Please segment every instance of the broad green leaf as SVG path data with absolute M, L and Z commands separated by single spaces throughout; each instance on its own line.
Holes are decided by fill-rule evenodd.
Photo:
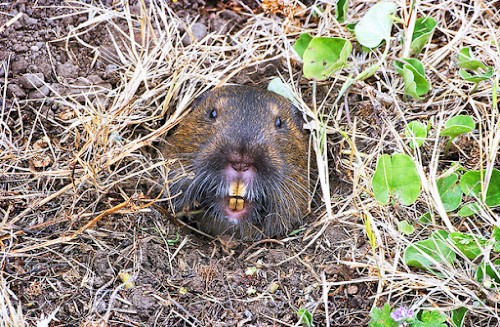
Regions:
M 403 220 L 398 223 L 398 229 L 402 234 L 407 235 L 411 235 L 414 231 L 415 230 L 414 226 L 410 224 L 407 220 Z
M 305 308 L 302 308 L 298 310 L 297 315 L 299 316 L 300 322 L 304 325 L 308 327 L 312 327 L 314 326 L 313 317 L 311 313 Z
M 391 309 L 390 305 L 387 303 L 385 303 L 382 309 L 375 307 L 371 310 L 370 314 L 370 318 L 369 327 L 399 327 L 400 325 L 399 323 L 395 321 L 390 317 Z
M 458 216 L 461 217 L 468 217 L 480 212 L 480 207 L 478 203 L 474 202 L 473 203 L 469 203 L 463 206 L 457 213 Z
M 458 73 L 464 80 L 469 82 L 478 83 L 482 81 L 490 79 L 493 75 L 494 71 L 491 67 L 483 73 L 478 73 L 473 75 L 464 69 L 460 69 Z
M 470 171 L 466 173 L 461 177 L 460 182 L 460 186 L 465 195 L 474 196 L 480 199 L 482 198 L 483 190 L 483 185 L 486 171 L 482 170 L 483 171 Z M 495 207 L 500 205 L 500 170 L 496 169 L 493 169 L 487 190 L 484 190 L 486 192 L 485 201 L 486 205 L 490 207 Z
M 268 83 L 268 90 L 283 96 L 284 97 L 288 99 L 292 102 L 296 101 L 293 93 L 289 85 L 283 82 L 280 77 L 276 77 Z
M 423 17 L 416 20 L 414 30 L 410 47 L 412 51 L 416 54 L 420 53 L 422 49 L 431 37 L 435 28 L 437 24 L 436 20 L 431 17 Z
M 475 70 L 480 69 L 487 70 L 487 66 L 482 63 L 481 61 L 476 59 L 472 53 L 470 47 L 465 47 L 459 51 L 457 58 L 458 64 L 459 67 L 464 69 Z
M 392 162 L 391 157 L 387 154 L 383 154 L 385 155 L 380 156 L 377 162 L 376 170 L 372 178 L 372 186 L 374 193 L 375 198 L 380 202 L 385 205 L 389 202 L 390 194 L 393 189 L 392 181 L 393 179 Z
M 335 5 L 336 9 L 336 20 L 341 23 L 343 23 L 345 20 L 345 15 L 347 11 L 348 7 L 348 0 L 338 0 Z
M 432 271 L 436 266 L 436 262 L 452 264 L 456 259 L 456 254 L 444 239 L 442 233 L 434 232 L 429 239 L 423 240 L 410 245 L 405 251 L 404 256 L 404 262 L 409 266 L 420 268 Z
M 460 187 L 457 182 L 458 180 L 458 175 L 454 173 L 446 177 L 437 180 L 437 186 L 440 197 L 446 212 L 454 211 L 456 209 L 460 206 L 462 199 L 462 191 Z
M 462 307 L 451 311 L 451 316 L 452 326 L 455 327 L 463 327 L 464 321 L 465 316 L 468 311 L 468 309 L 464 307 Z
M 303 68 L 304 76 L 309 79 L 313 78 L 319 80 L 323 80 L 328 78 L 336 71 L 341 69 L 346 65 L 347 59 L 352 50 L 352 44 L 347 39 L 338 38 L 318 37 L 311 40 L 303 55 L 304 64 Z
M 310 42 L 313 38 L 310 34 L 306 33 L 304 33 L 299 36 L 293 47 L 294 49 L 300 57 L 302 60 L 305 51 L 307 48 Z
M 406 138 L 409 139 L 409 146 L 414 149 L 415 147 L 419 147 L 424 143 L 425 139 L 427 136 L 427 132 L 428 130 L 427 125 L 422 123 L 418 121 L 412 121 L 406 126 L 405 131 Z
M 405 94 L 410 96 L 416 99 L 420 99 L 421 96 L 428 92 L 430 88 L 430 84 L 427 80 L 425 76 L 425 72 L 424 68 L 422 64 L 418 59 L 408 58 L 402 58 L 401 61 L 393 62 L 397 72 L 403 77 Z
M 370 48 L 374 48 L 380 45 L 382 41 L 390 39 L 393 20 L 390 16 L 396 11 L 397 7 L 396 3 L 383 1 L 376 4 L 370 8 L 364 16 L 357 24 L 355 27 L 355 34 L 359 43 L 364 46 Z
M 414 203 L 420 194 L 420 187 L 421 183 L 415 163 L 408 155 L 395 153 L 391 156 L 384 154 L 378 158 L 376 170 L 372 179 L 372 185 L 374 193 L 376 199 L 383 204 L 388 204 L 390 194 L 392 194 L 404 205 L 410 205 Z
M 447 316 L 443 314 L 438 311 L 434 310 L 432 311 L 423 311 L 421 315 L 420 321 L 415 321 L 412 325 L 412 327 L 447 327 L 447 325 L 445 324 Z
M 474 235 L 457 232 L 453 232 L 449 234 L 449 235 L 454 244 L 467 258 L 472 260 L 476 258 L 482 254 L 482 248 L 486 247 L 487 241 L 485 238 Z
M 460 135 L 473 131 L 475 128 L 475 124 L 473 120 L 470 116 L 466 115 L 459 115 L 449 119 L 445 124 L 445 128 L 440 132 L 440 136 L 448 136 L 453 139 Z

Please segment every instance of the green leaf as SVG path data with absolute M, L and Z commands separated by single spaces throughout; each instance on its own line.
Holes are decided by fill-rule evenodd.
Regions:
M 454 173 L 446 177 L 437 180 L 437 186 L 440 197 L 446 212 L 450 212 L 455 210 L 460 206 L 462 199 L 462 191 L 460 187 L 457 182 L 458 180 L 458 175 Z
M 398 223 L 398 229 L 402 234 L 407 235 L 411 235 L 414 231 L 415 230 L 414 226 L 410 224 L 407 220 L 403 220 Z
M 483 73 L 479 73 L 474 75 L 470 73 L 464 69 L 460 69 L 458 73 L 464 80 L 469 82 L 478 83 L 482 81 L 490 79 L 493 75 L 494 71 L 493 68 L 489 67 L 488 70 Z
M 409 266 L 425 269 L 431 271 L 435 268 L 436 262 L 452 264 L 456 259 L 456 254 L 444 239 L 442 234 L 443 231 L 438 232 L 434 232 L 429 239 L 423 240 L 410 245 L 406 248 L 404 255 L 404 262 Z
M 488 278 L 494 280 L 497 284 L 500 283 L 500 277 L 499 273 L 500 265 L 500 260 L 495 260 L 494 263 L 495 268 L 493 268 L 490 264 L 483 261 L 479 266 L 476 272 L 476 280 L 484 284 L 484 281 Z
M 470 116 L 466 115 L 459 115 L 449 119 L 445 124 L 445 128 L 440 132 L 440 136 L 448 136 L 453 139 L 460 135 L 473 131 L 475 128 L 475 124 L 473 120 Z
M 432 222 L 432 217 L 430 212 L 426 212 L 428 213 L 425 213 L 419 217 L 419 222 L 422 224 L 431 224 Z
M 336 9 L 336 19 L 339 23 L 343 23 L 345 20 L 345 15 L 347 11 L 348 7 L 348 0 L 338 0 L 335 5 Z
M 500 242 L 500 228 L 499 226 L 495 226 L 493 227 L 493 231 L 492 235 L 495 241 Z
M 421 315 L 420 321 L 415 321 L 412 325 L 412 327 L 448 327 L 445 323 L 447 317 L 443 314 L 438 311 L 434 310 L 432 311 L 423 311 Z
M 449 234 L 449 235 L 455 246 L 469 259 L 473 260 L 482 254 L 482 248 L 486 247 L 487 241 L 485 238 L 470 234 L 466 234 L 458 232 L 453 232 Z
M 370 8 L 361 20 L 357 24 L 355 27 L 355 34 L 359 43 L 364 46 L 370 48 L 374 48 L 380 45 L 381 42 L 390 38 L 393 20 L 390 16 L 397 10 L 397 5 L 392 2 L 379 2 Z
M 438 25 L 435 19 L 431 17 L 423 17 L 416 20 L 414 30 L 412 37 L 412 41 L 410 45 L 411 50 L 416 54 L 420 53 L 422 49 L 431 37 L 435 28 Z
M 319 80 L 324 80 L 331 76 L 334 72 L 343 68 L 347 62 L 347 58 L 350 54 L 352 50 L 352 45 L 350 41 L 342 38 L 338 38 L 318 37 L 311 40 L 303 55 L 304 64 L 303 68 L 304 76 L 309 79 L 313 78 Z
M 459 51 L 457 58 L 458 64 L 459 67 L 464 69 L 475 70 L 480 69 L 487 70 L 488 67 L 481 62 L 481 61 L 476 59 L 472 53 L 470 47 L 465 47 Z
M 408 155 L 395 153 L 391 156 L 384 154 L 378 158 L 376 170 L 372 179 L 372 186 L 374 193 L 376 199 L 383 204 L 388 204 L 390 194 L 394 194 L 397 199 L 404 205 L 410 205 L 414 203 L 420 194 L 420 187 L 421 183 L 415 163 Z
M 409 146 L 414 149 L 415 147 L 419 147 L 424 143 L 425 139 L 427 136 L 427 132 L 428 130 L 427 125 L 422 123 L 418 121 L 412 121 L 406 126 L 405 131 L 406 138 L 409 139 Z
M 420 97 L 428 92 L 430 88 L 430 84 L 427 80 L 425 76 L 425 71 L 422 63 L 418 59 L 410 58 L 403 58 L 399 61 L 393 62 L 397 72 L 403 77 L 404 85 L 404 90 L 405 94 L 412 97 L 416 99 L 420 99 Z
M 302 308 L 298 310 L 297 315 L 299 316 L 300 322 L 304 325 L 308 327 L 312 327 L 314 326 L 312 314 L 305 308 Z
M 473 196 L 479 199 L 482 199 L 484 178 L 485 178 L 486 170 L 480 171 L 470 171 L 466 173 L 461 177 L 460 182 L 460 186 L 465 195 L 469 196 Z M 489 207 L 495 207 L 500 205 L 500 170 L 497 169 L 493 169 L 489 183 L 488 188 L 486 191 L 485 202 Z
M 296 102 L 294 95 L 289 85 L 283 82 L 280 77 L 276 77 L 268 83 L 268 90 L 283 96 L 284 97 L 288 99 L 292 102 Z
M 371 318 L 369 324 L 370 327 L 399 327 L 399 323 L 395 321 L 390 317 L 391 309 L 390 305 L 387 303 L 385 303 L 382 309 L 375 307 L 371 310 L 370 315 Z
M 494 243 L 493 246 L 493 251 L 497 253 L 500 253 L 500 243 Z
M 357 24 L 357 22 L 353 23 L 350 23 L 346 24 L 346 28 L 349 32 L 354 33 L 355 33 L 355 27 Z
M 307 48 L 310 42 L 313 38 L 310 34 L 306 33 L 304 33 L 299 36 L 293 47 L 294 49 L 300 57 L 302 60 L 305 51 Z
M 455 327 L 463 327 L 464 321 L 465 316 L 468 310 L 467 308 L 463 307 L 459 308 L 458 308 L 451 311 L 451 316 L 452 326 Z
M 494 73 L 494 68 L 487 66 L 479 60 L 476 59 L 471 51 L 470 47 L 465 47 L 459 51 L 457 58 L 458 65 L 461 69 L 459 70 L 459 74 L 464 80 L 478 84 L 477 83 L 488 79 L 492 77 Z M 474 75 L 466 70 L 474 71 L 475 73 Z
M 474 202 L 473 203 L 469 203 L 463 206 L 457 213 L 458 216 L 461 217 L 466 217 L 471 216 L 479 212 L 480 212 L 480 207 L 478 203 Z

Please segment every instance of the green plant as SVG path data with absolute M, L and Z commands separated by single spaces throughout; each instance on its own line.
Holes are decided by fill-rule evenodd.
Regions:
M 374 48 L 380 45 L 382 41 L 386 41 L 390 38 L 393 21 L 392 14 L 397 10 L 397 4 L 390 2 L 379 2 L 370 8 L 367 12 L 356 25 L 354 29 L 357 40 L 360 44 L 368 48 Z
M 458 175 L 454 173 L 442 178 L 437 180 L 437 188 L 443 205 L 446 212 L 450 212 L 455 210 L 460 206 L 462 199 L 462 190 L 458 184 Z
M 300 58 L 303 58 L 305 52 L 310 42 L 313 38 L 310 34 L 306 33 L 304 33 L 299 36 L 293 47 L 295 51 L 296 51 Z
M 401 326 L 418 327 L 444 327 L 448 326 L 445 323 L 447 316 L 435 310 L 430 311 L 426 310 L 422 310 L 416 315 L 413 310 L 405 307 L 400 307 L 392 310 L 389 304 L 385 303 L 382 309 L 376 307 L 371 310 L 370 317 L 369 327 L 397 327 Z
M 311 313 L 306 308 L 302 308 L 297 311 L 297 314 L 301 323 L 302 324 L 308 327 L 312 327 L 314 326 L 313 317 Z
M 294 95 L 289 85 L 283 82 L 281 78 L 280 77 L 276 77 L 270 81 L 267 88 L 268 90 L 276 93 L 285 97 L 294 103 L 296 102 Z
M 390 305 L 386 302 L 382 308 L 382 309 L 375 307 L 371 310 L 370 314 L 370 318 L 369 327 L 398 327 L 400 324 L 391 317 L 391 313 L 392 311 Z
M 494 72 L 493 68 L 485 65 L 485 64 L 475 58 L 469 46 L 459 50 L 457 57 L 458 66 L 460 67 L 459 74 L 465 81 L 471 82 L 475 84 L 473 91 L 476 89 L 479 82 L 486 80 L 492 77 Z
M 418 121 L 412 121 L 406 126 L 405 131 L 405 135 L 408 140 L 409 138 L 409 146 L 413 149 L 417 147 L 419 147 L 424 143 L 425 139 L 427 136 L 428 129 L 427 125 L 422 123 Z
M 345 16 L 348 6 L 348 0 L 338 0 L 335 5 L 336 11 L 335 9 L 336 16 L 336 20 L 341 23 L 343 23 L 345 20 Z
M 402 234 L 406 235 L 410 235 L 414 232 L 415 228 L 414 226 L 410 224 L 407 220 L 403 220 L 398 223 L 398 229 Z
M 445 157 L 448 153 L 451 145 L 454 139 L 460 135 L 473 131 L 475 128 L 475 124 L 473 120 L 470 116 L 466 115 L 459 115 L 449 119 L 445 124 L 445 128 L 440 132 L 440 136 L 449 136 L 450 138 L 445 148 Z
M 404 254 L 404 261 L 408 266 L 425 269 L 429 271 L 437 273 L 435 270 L 437 263 L 446 264 L 446 263 L 451 264 L 456 260 L 456 254 L 446 241 L 448 234 L 444 231 L 434 231 L 428 239 L 422 240 L 408 246 Z
M 446 233 L 448 232 L 440 230 L 432 233 L 429 238 L 409 245 L 405 251 L 404 256 L 404 261 L 408 266 L 425 269 L 437 275 L 441 273 L 436 270 L 436 263 L 444 263 L 453 264 L 457 259 L 457 253 L 473 261 L 477 261 L 479 257 L 486 256 L 488 252 L 484 249 L 491 248 L 494 253 L 500 253 L 500 227 L 494 226 L 491 238 L 489 239 L 475 234 L 458 232 Z M 478 264 L 475 274 L 477 282 L 482 282 L 485 287 L 491 287 L 493 282 L 500 285 L 500 260 L 496 259 L 491 262 L 487 256 Z M 488 276 L 487 280 L 484 276 Z
M 383 204 L 388 204 L 391 193 L 404 205 L 410 205 L 414 203 L 419 196 L 421 183 L 414 161 L 408 155 L 395 153 L 391 156 L 385 154 L 379 157 L 377 163 L 376 170 L 372 178 L 372 186 L 374 193 L 376 199 Z
M 466 196 L 474 196 L 475 198 L 482 199 L 487 206 L 492 207 L 496 207 L 500 205 L 500 170 L 493 168 L 487 187 L 485 181 L 487 174 L 486 170 L 476 171 L 468 171 L 460 178 L 460 187 Z
M 422 95 L 426 94 L 430 90 L 430 85 L 429 81 L 425 78 L 425 71 L 422 63 L 418 59 L 410 58 L 403 58 L 399 61 L 394 62 L 395 70 L 403 77 L 404 85 L 404 94 L 412 97 L 416 99 L 420 99 Z
M 466 313 L 467 313 L 468 309 L 464 307 L 462 307 L 451 311 L 451 319 L 453 327 L 462 327 L 464 322 Z
M 308 34 L 302 34 L 299 38 L 294 46 L 295 51 L 301 56 L 304 62 L 303 67 L 304 76 L 309 79 L 324 80 L 330 77 L 335 72 L 343 68 L 347 62 L 347 58 L 350 54 L 352 50 L 352 45 L 350 41 L 342 38 L 318 37 L 313 38 Z
M 422 17 L 415 21 L 414 31 L 412 35 L 412 40 L 410 46 L 411 51 L 416 54 L 420 53 L 422 49 L 431 37 L 437 24 L 436 20 L 431 17 Z

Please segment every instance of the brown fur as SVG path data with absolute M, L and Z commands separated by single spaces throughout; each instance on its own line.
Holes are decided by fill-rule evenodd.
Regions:
M 199 228 L 213 235 L 228 234 L 241 239 L 254 239 L 282 235 L 298 224 L 306 213 L 310 193 L 307 180 L 307 136 L 302 127 L 303 123 L 300 113 L 288 100 L 272 92 L 245 86 L 225 86 L 207 92 L 193 102 L 192 110 L 166 139 L 166 145 L 162 151 L 166 159 L 176 159 L 175 164 L 170 167 L 169 186 L 170 195 L 174 197 L 174 210 L 204 209 L 204 214 L 197 219 Z M 224 197 L 228 191 L 228 171 L 232 171 L 234 156 L 240 165 L 247 165 L 253 173 L 246 203 L 250 209 L 244 218 L 235 222 L 224 215 Z M 213 117 L 214 109 L 217 117 Z

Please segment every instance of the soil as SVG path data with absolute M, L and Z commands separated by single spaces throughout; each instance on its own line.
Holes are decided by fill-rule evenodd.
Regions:
M 285 239 L 245 243 L 224 239 L 210 239 L 177 224 L 154 209 L 140 212 L 109 215 L 71 241 L 3 258 L 1 264 L 3 278 L 17 300 L 27 323 L 33 325 L 42 318 L 54 313 L 53 326 L 292 326 L 298 324 L 297 310 L 306 307 L 313 315 L 315 324 L 322 327 L 328 320 L 331 326 L 366 326 L 377 285 L 376 278 L 370 279 L 370 271 L 361 267 L 354 270 L 341 262 L 355 262 L 371 250 L 365 236 L 347 225 L 336 222 L 315 224 L 319 218 L 313 214 L 306 226 L 309 230 Z M 53 119 L 68 114 L 63 106 L 54 99 L 98 89 L 107 92 L 117 87 L 119 77 L 112 62 L 74 41 L 67 42 L 63 38 L 76 25 L 88 19 L 83 15 L 69 15 L 73 11 L 56 0 L 5 1 L 0 4 L 0 27 L 21 12 L 20 18 L 0 33 L 0 86 L 6 91 L 3 106 L 2 124 L 9 126 L 12 134 L 2 136 L 18 146 L 47 148 L 46 139 L 59 140 L 64 138 L 64 128 Z M 7 180 L 0 175 L 2 197 L 0 203 L 4 217 L 14 217 L 45 197 L 43 183 L 50 183 L 52 191 L 60 189 L 64 184 L 56 178 L 58 165 L 46 156 L 32 156 L 16 164 L 25 168 L 17 180 Z M 72 220 L 58 210 L 62 202 L 74 199 L 61 196 L 40 206 L 29 214 L 30 219 L 18 221 L 10 231 L 2 230 L 3 252 L 34 239 L 53 239 L 62 235 L 69 235 L 90 219 L 87 215 Z M 187 18 L 201 15 L 196 33 L 203 35 L 207 30 L 224 29 L 227 34 L 235 30 L 248 18 L 238 13 L 239 2 L 193 1 L 181 0 L 171 4 L 178 14 Z M 276 62 L 235 76 L 233 81 L 249 84 L 275 74 L 283 63 Z M 81 36 L 82 41 L 102 49 L 111 43 L 107 31 L 94 29 Z M 79 199 L 82 212 L 85 206 L 101 210 L 116 202 L 113 191 L 108 196 L 107 203 L 94 203 L 84 191 Z M 33 190 L 33 198 L 15 197 L 21 184 Z M 43 171 L 52 166 L 45 180 L 33 180 L 34 173 Z M 343 197 L 349 193 L 350 185 L 345 183 L 334 196 Z M 320 227 L 327 228 L 316 240 L 312 238 Z M 68 156 L 59 159 L 68 161 L 73 150 L 68 144 Z M 43 228 L 43 223 L 55 219 L 60 221 Z M 364 276 L 363 282 L 347 283 Z M 86 101 L 99 101 L 99 96 L 94 96 Z M 21 232 L 14 237 L 8 236 L 12 231 Z M 112 6 L 114 1 L 105 1 L 103 5 Z M 263 9 L 252 3 L 256 12 Z M 352 217 L 351 224 L 361 223 Z

